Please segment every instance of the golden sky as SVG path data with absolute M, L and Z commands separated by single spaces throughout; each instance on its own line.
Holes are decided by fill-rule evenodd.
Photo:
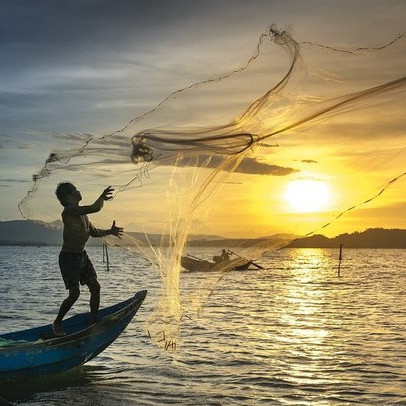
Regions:
M 360 47 L 380 47 L 398 37 L 404 28 L 406 5 L 396 1 L 322 2 L 283 1 L 173 3 L 167 2 L 142 7 L 115 5 L 113 14 L 108 1 L 95 9 L 89 4 L 77 3 L 83 13 L 74 13 L 73 3 L 55 10 L 43 5 L 36 8 L 28 3 L 18 8 L 11 2 L 4 8 L 6 39 L 1 46 L 8 57 L 0 65 L 5 84 L 0 92 L 2 106 L 0 136 L 0 189 L 3 193 L 0 205 L 0 220 L 21 219 L 17 205 L 31 185 L 31 175 L 38 172 L 51 151 L 81 146 L 88 137 L 112 133 L 121 128 L 131 119 L 152 109 L 174 91 L 241 68 L 254 53 L 259 36 L 274 22 L 281 29 L 288 28 L 303 51 L 303 66 L 276 104 L 271 104 L 243 128 L 263 135 L 284 128 L 313 113 L 318 101 L 377 86 L 402 77 L 405 70 L 404 41 L 399 41 L 388 49 L 379 52 L 359 51 L 354 55 L 307 45 L 307 41 L 345 50 L 354 50 Z M 392 179 L 405 172 L 404 83 L 397 88 L 360 101 L 267 139 L 268 146 L 256 147 L 236 172 L 225 178 L 217 179 L 222 185 L 193 221 L 192 232 L 240 237 L 255 237 L 283 233 L 307 234 L 332 221 L 343 211 L 375 195 Z M 289 60 L 282 50 L 263 54 L 250 68 L 230 79 L 192 89 L 173 100 L 158 113 L 126 131 L 128 145 L 132 132 L 151 126 L 165 128 L 220 125 L 232 120 L 281 79 L 289 67 Z M 162 231 L 175 198 L 184 211 L 198 185 L 194 168 L 181 167 L 173 174 L 171 165 L 165 164 L 151 169 L 142 180 L 143 186 L 119 194 L 92 221 L 106 227 L 113 218 L 128 230 Z M 129 162 L 130 151 L 120 145 L 120 158 L 129 163 L 119 167 L 107 162 L 98 167 L 57 173 L 50 178 L 33 208 L 33 215 L 50 221 L 59 217 L 60 208 L 52 193 L 58 181 L 74 181 L 84 196 L 84 203 L 91 203 L 108 184 L 120 185 L 140 169 Z M 330 235 L 373 227 L 406 228 L 405 181 L 402 177 L 377 199 L 344 215 L 321 232 Z M 207 172 L 203 170 L 198 176 L 200 182 Z

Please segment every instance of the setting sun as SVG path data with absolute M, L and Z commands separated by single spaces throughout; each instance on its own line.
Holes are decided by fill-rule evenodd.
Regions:
M 291 207 L 297 212 L 312 212 L 320 210 L 324 208 L 330 197 L 330 193 L 326 184 L 322 181 L 308 180 L 295 180 L 286 187 L 285 198 Z

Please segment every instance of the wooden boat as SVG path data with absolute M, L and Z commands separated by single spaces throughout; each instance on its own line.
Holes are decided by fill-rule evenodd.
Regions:
M 229 260 L 224 260 L 220 262 L 212 262 L 204 260 L 201 260 L 197 258 L 193 258 L 189 256 L 181 256 L 181 264 L 184 269 L 190 272 L 206 272 L 221 271 L 240 270 L 244 270 L 248 269 L 252 262 L 242 258 L 237 258 Z
M 114 341 L 124 330 L 137 312 L 146 296 L 148 291 L 144 290 L 135 294 L 132 298 L 112 306 L 99 310 L 98 318 L 99 322 L 89 327 L 89 313 L 75 315 L 63 321 L 63 327 L 67 335 L 62 337 L 54 337 L 51 325 L 44 326 L 0 335 L 0 382 L 9 381 L 64 371 L 85 363 L 95 357 Z

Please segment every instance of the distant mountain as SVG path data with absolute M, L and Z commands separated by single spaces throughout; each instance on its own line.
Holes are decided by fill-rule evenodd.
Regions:
M 0 245 L 18 245 L 27 246 L 31 245 L 36 246 L 62 246 L 62 229 L 48 228 L 33 222 L 25 220 L 15 220 L 13 221 L 0 221 Z M 101 245 L 100 239 L 96 238 L 92 239 L 89 239 L 88 245 L 93 246 Z M 62 222 L 54 222 L 53 225 L 62 225 Z
M 50 229 L 29 221 L 23 220 L 17 220 L 13 221 L 5 221 L 0 222 L 0 245 L 62 245 L 62 230 Z
M 218 240 L 225 238 L 217 235 L 215 235 L 195 234 L 189 236 L 189 241 L 203 240 L 207 241 Z
M 406 230 L 400 229 L 371 228 L 361 232 L 347 233 L 339 235 L 333 238 L 328 238 L 322 235 L 314 235 L 310 237 L 294 240 L 288 247 L 303 248 L 338 248 L 342 243 L 344 247 L 351 248 L 406 248 Z
M 12 221 L 0 221 L 0 245 L 21 245 L 25 246 L 34 245 L 51 245 L 62 246 L 62 222 L 56 221 L 51 224 L 58 228 L 48 228 L 33 222 L 25 220 L 14 220 Z M 165 236 L 163 237 L 159 234 L 148 234 L 147 239 L 144 233 L 138 232 L 128 232 L 131 236 L 145 242 L 150 241 L 154 246 L 165 242 Z M 212 235 L 193 235 L 189 237 L 191 241 L 197 240 L 202 242 L 221 239 L 221 237 Z M 100 246 L 102 241 L 98 238 L 89 238 L 87 245 L 92 246 Z
M 297 239 L 290 243 L 287 247 L 298 248 L 337 248 L 342 244 L 348 248 L 406 248 L 406 230 L 398 229 L 390 229 L 377 228 L 349 234 L 342 234 L 333 238 L 329 238 L 322 235 L 315 235 L 305 238 Z M 13 221 L 0 221 L 0 245 L 62 245 L 62 229 L 51 229 L 26 220 L 15 220 Z M 229 247 L 237 247 L 246 248 L 256 245 L 262 245 L 265 247 L 275 243 L 276 240 L 282 242 L 292 240 L 296 236 L 285 234 L 277 234 L 266 237 L 253 239 L 226 238 L 212 235 L 190 235 L 186 246 L 195 246 L 218 247 L 224 248 Z M 165 242 L 166 237 L 159 234 L 148 234 L 148 241 L 155 245 Z M 98 238 L 90 238 L 88 242 L 88 246 L 100 246 L 102 241 Z M 146 241 L 145 233 L 129 232 L 130 235 L 143 241 Z

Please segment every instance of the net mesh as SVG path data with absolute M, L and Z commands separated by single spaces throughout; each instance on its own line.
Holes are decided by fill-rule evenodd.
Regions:
M 34 184 L 18 207 L 24 217 L 50 227 L 61 227 L 57 220 L 60 208 L 56 199 L 50 198 L 59 182 L 70 181 L 84 192 L 100 191 L 108 184 L 116 188 L 115 200 L 106 206 L 93 222 L 105 224 L 112 218 L 127 218 L 146 234 L 142 238 L 126 232 L 121 239 L 106 237 L 106 243 L 131 251 L 149 260 L 161 274 L 162 288 L 159 304 L 149 318 L 146 327 L 153 341 L 166 350 L 176 350 L 183 316 L 198 313 L 227 271 L 246 264 L 246 259 L 257 261 L 264 252 L 281 249 L 300 236 L 313 234 L 321 230 L 334 234 L 353 231 L 358 227 L 360 218 L 372 227 L 380 225 L 381 207 L 399 205 L 401 190 L 400 186 L 405 174 L 405 95 L 404 58 L 405 36 L 400 35 L 389 41 L 370 48 L 340 49 L 321 44 L 296 41 L 291 34 L 272 26 L 261 35 L 252 57 L 241 67 L 231 72 L 176 90 L 151 110 L 130 120 L 124 127 L 109 134 L 72 136 L 60 134 L 61 148 L 51 152 L 42 169 L 33 177 Z M 235 225 L 233 232 L 247 237 L 236 249 L 231 262 L 218 263 L 214 271 L 205 273 L 200 286 L 193 292 L 183 293 L 181 287 L 181 262 L 190 234 L 209 230 L 219 234 L 231 224 Z M 328 184 L 338 192 L 332 194 L 330 208 L 316 212 L 293 212 L 282 198 L 286 184 L 300 178 Z M 250 240 L 246 234 L 247 220 L 252 231 L 273 237 Z M 390 187 L 392 193 L 383 193 Z

